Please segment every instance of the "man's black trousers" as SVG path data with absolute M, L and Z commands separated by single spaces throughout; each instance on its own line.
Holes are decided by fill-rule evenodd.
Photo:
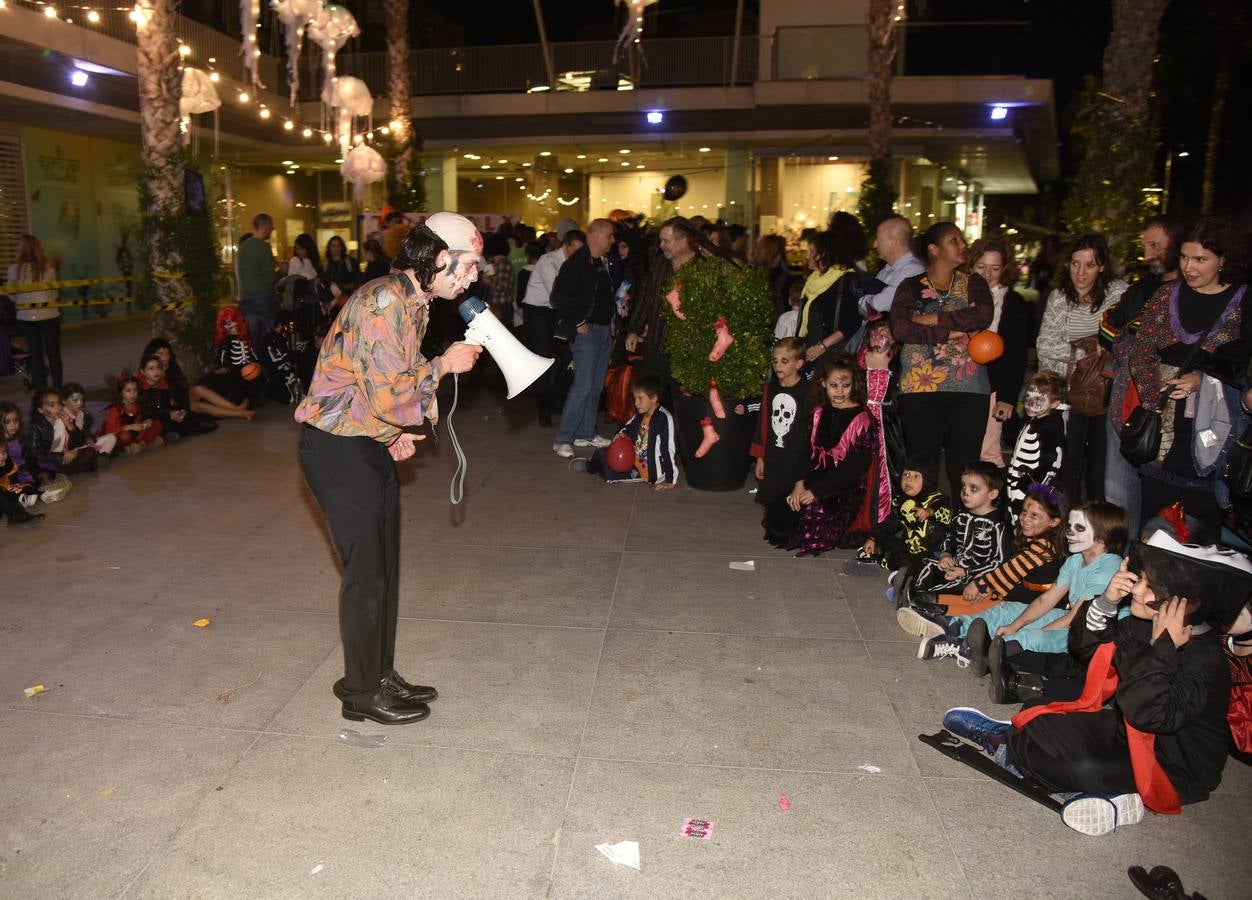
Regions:
M 339 598 L 340 627 L 345 659 L 344 692 L 363 697 L 377 692 L 381 678 L 393 668 L 398 606 L 399 537 L 399 485 L 394 463 L 384 445 L 368 437 L 343 437 L 305 426 L 298 449 L 300 465 L 309 486 L 323 512 L 344 571 Z

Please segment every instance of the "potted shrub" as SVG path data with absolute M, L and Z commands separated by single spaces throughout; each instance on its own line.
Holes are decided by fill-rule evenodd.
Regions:
M 682 389 L 674 396 L 679 448 L 682 453 L 687 480 L 693 488 L 720 491 L 742 488 L 750 464 L 749 449 L 754 428 L 754 417 L 734 411 L 740 402 L 757 398 L 770 368 L 773 308 L 765 273 L 759 269 L 740 269 L 721 257 L 697 258 L 682 267 L 667 284 L 665 350 L 669 358 L 672 376 Z

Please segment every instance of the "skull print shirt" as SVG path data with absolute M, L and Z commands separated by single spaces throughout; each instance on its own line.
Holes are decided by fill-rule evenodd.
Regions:
M 805 398 L 808 385 L 803 381 L 793 387 L 783 387 L 772 378 L 762 394 L 758 434 L 750 452 L 753 457 L 763 457 L 765 462 L 765 475 L 758 488 L 756 502 L 767 505 L 778 496 L 790 493 L 796 481 L 805 478 L 808 466 L 808 436 L 803 425 L 797 423 L 808 421 L 808 408 Z

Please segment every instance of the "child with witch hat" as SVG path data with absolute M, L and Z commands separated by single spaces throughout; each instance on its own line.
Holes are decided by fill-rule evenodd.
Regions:
M 1227 713 L 1231 675 L 1222 648 L 1222 633 L 1235 621 L 1252 589 L 1252 565 L 1244 555 L 1222 547 L 1182 544 L 1162 530 L 1137 547 L 1103 593 L 1080 609 L 1070 629 L 1070 652 L 1088 662 L 1086 684 L 1078 700 L 1037 705 L 1020 711 L 1011 722 L 996 721 L 968 707 L 950 710 L 943 720 L 946 730 L 986 751 L 1009 772 L 1039 789 L 1040 803 L 1055 804 L 1047 793 L 1062 794 L 1061 816 L 1066 825 L 1085 834 L 1098 835 L 1141 820 L 1145 808 L 1160 814 L 1179 814 L 1181 805 L 1205 800 L 1220 783 L 1230 741 Z M 1128 605 L 1130 615 L 1117 619 L 1121 605 Z

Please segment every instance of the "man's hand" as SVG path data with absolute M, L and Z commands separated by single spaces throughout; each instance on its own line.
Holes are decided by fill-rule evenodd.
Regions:
M 1152 636 L 1153 642 L 1167 631 L 1176 648 L 1180 648 L 1188 642 L 1192 634 L 1192 626 L 1185 623 L 1187 612 L 1187 599 L 1175 596 L 1161 606 L 1156 612 L 1153 618 Z
M 626 350 L 631 353 L 636 352 L 641 341 L 640 335 L 632 332 L 627 334 L 625 342 Z
M 1012 417 L 1014 409 L 1013 405 L 1003 402 L 997 402 L 993 411 L 993 418 L 1001 422 L 1006 422 Z
M 1179 400 L 1185 398 L 1199 390 L 1201 378 L 1199 372 L 1191 372 L 1184 375 L 1166 381 L 1165 384 L 1173 388 L 1169 395 L 1171 399 Z
M 389 455 L 396 461 L 402 461 L 414 455 L 416 448 L 416 442 L 425 439 L 425 435 L 414 434 L 405 432 L 399 435 L 388 447 Z
M 589 322 L 585 322 L 577 326 L 576 330 L 579 335 L 586 335 L 590 334 L 591 326 Z
M 479 345 L 462 342 L 456 342 L 449 347 L 439 358 L 441 374 L 457 374 L 467 372 L 474 366 L 483 348 Z
M 763 457 L 757 457 L 755 464 L 755 475 L 758 481 L 763 480 L 765 473 L 765 465 Z

